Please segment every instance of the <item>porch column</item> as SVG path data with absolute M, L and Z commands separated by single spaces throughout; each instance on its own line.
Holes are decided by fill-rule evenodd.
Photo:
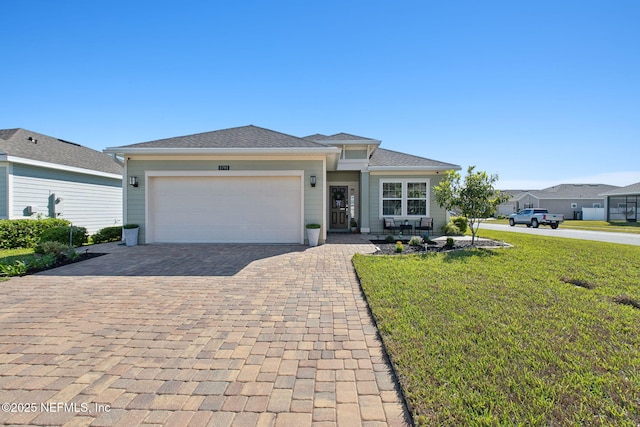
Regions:
M 369 171 L 361 171 L 360 180 L 360 231 L 363 233 L 370 233 L 370 208 L 369 185 Z

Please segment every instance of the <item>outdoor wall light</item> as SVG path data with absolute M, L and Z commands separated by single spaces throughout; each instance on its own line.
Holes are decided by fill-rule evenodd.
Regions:
M 129 179 L 129 184 L 134 187 L 138 187 L 138 178 L 135 176 L 130 176 Z
M 313 175 L 311 176 L 310 177 L 310 183 L 311 187 L 316 187 L 316 177 L 317 176 Z

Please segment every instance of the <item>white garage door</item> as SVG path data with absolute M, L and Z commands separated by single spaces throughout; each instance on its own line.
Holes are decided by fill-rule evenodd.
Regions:
M 302 233 L 301 176 L 230 176 L 164 177 L 149 177 L 148 210 L 149 242 L 238 243 L 301 243 Z

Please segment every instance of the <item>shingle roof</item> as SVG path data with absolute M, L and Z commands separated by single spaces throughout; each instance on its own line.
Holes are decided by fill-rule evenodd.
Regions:
M 304 147 L 314 148 L 325 147 L 324 145 L 290 135 L 251 125 L 196 134 L 127 145 L 121 148 L 306 148 Z
M 378 148 L 374 152 L 370 159 L 370 167 L 419 167 L 440 168 L 444 170 L 460 169 L 459 165 L 452 164 L 426 158 L 403 153 L 386 149 Z
M 617 186 L 602 184 L 560 184 L 552 187 L 545 188 L 541 190 L 530 191 L 528 192 L 541 199 L 599 199 L 602 192 L 617 188 Z
M 636 195 L 640 194 L 640 182 L 623 187 L 621 187 L 599 194 L 602 196 L 626 195 Z
M 0 151 L 10 156 L 74 167 L 108 173 L 122 175 L 122 168 L 108 155 L 81 145 L 24 129 L 22 128 L 0 130 Z
M 303 138 L 306 139 L 316 141 L 355 141 L 359 140 L 366 141 L 376 141 L 376 140 L 369 138 L 359 136 L 346 133 L 338 133 L 330 136 L 319 134 L 311 135 Z

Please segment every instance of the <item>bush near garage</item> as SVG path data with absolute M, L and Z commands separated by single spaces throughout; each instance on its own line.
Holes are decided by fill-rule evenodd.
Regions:
M 71 223 L 68 220 L 56 218 L 48 218 L 44 219 L 29 219 L 7 220 L 0 220 L 0 249 L 33 248 L 40 240 L 42 233 L 46 230 L 54 227 L 67 226 Z
M 56 241 L 43 241 L 38 244 L 34 249 L 34 253 L 41 255 L 54 255 L 56 259 L 63 256 L 67 255 L 69 251 L 68 242 L 66 244 Z
M 70 232 L 70 227 L 66 226 L 61 227 L 56 227 L 45 230 L 40 237 L 40 242 L 50 242 L 52 241 L 61 243 L 67 245 L 69 244 L 70 233 L 72 234 L 72 245 L 75 247 L 81 246 L 88 242 L 88 234 L 86 228 L 82 227 L 71 227 L 72 231 Z
M 92 240 L 94 244 L 118 241 L 122 240 L 122 226 L 113 226 L 100 229 L 98 232 L 91 236 Z

